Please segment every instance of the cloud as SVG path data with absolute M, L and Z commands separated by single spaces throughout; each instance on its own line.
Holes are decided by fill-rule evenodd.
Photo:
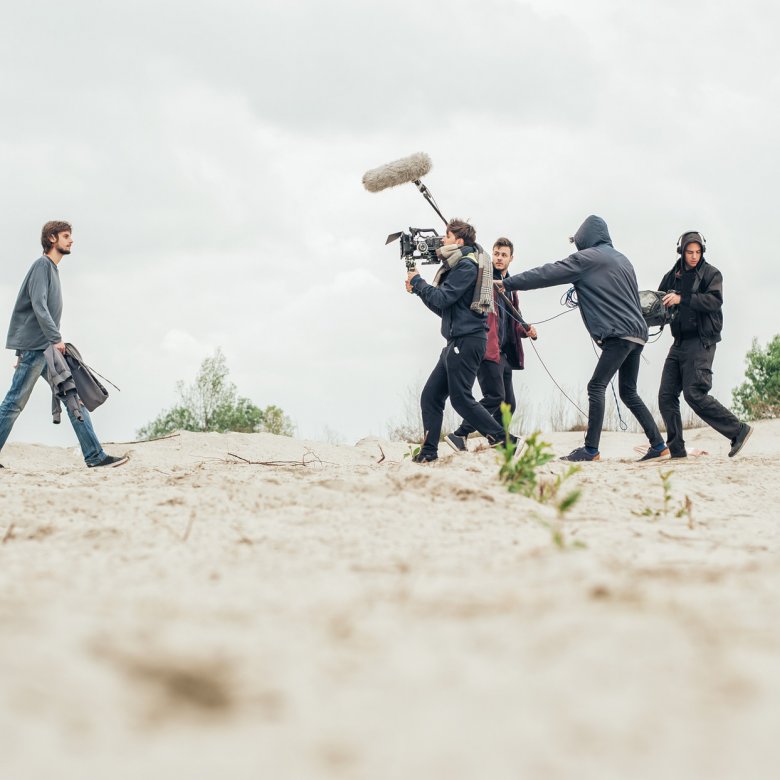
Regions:
M 617 245 L 634 261 L 642 287 L 654 286 L 674 259 L 674 242 L 684 228 L 702 229 L 726 281 L 726 331 L 716 364 L 716 389 L 723 399 L 742 376 L 744 354 L 754 334 L 764 341 L 777 330 L 773 299 L 780 275 L 771 253 L 778 157 L 778 56 L 772 35 L 780 10 L 756 0 L 732 7 L 662 1 L 650 7 L 614 2 L 555 0 L 456 2 L 217 2 L 108 4 L 85 0 L 65 4 L 17 4 L 5 15 L 0 67 L 15 76 L 0 83 L 5 118 L 0 133 L 0 204 L 7 226 L 0 269 L 0 315 L 9 313 L 25 270 L 37 255 L 39 227 L 47 218 L 71 218 L 77 244 L 61 268 L 65 295 L 64 331 L 122 389 L 100 413 L 101 432 L 123 439 L 173 401 L 176 380 L 192 381 L 203 356 L 221 345 L 239 391 L 259 404 L 278 403 L 299 422 L 303 434 L 331 426 L 350 438 L 383 431 L 386 420 L 396 417 L 407 387 L 425 378 L 442 346 L 436 319 L 403 290 L 404 271 L 395 245 L 384 247 L 386 234 L 411 226 L 442 227 L 438 218 L 411 185 L 369 195 L 359 183 L 363 171 L 417 150 L 430 153 L 435 166 L 426 181 L 446 215 L 472 218 L 483 244 L 504 233 L 516 241 L 516 270 L 560 258 L 571 250 L 565 239 L 591 211 L 606 217 Z M 593 362 L 587 337 L 574 314 L 546 325 L 537 345 L 557 379 L 568 385 L 585 384 Z M 559 314 L 559 289 L 526 294 L 521 303 L 529 320 Z M 556 392 L 532 354 L 522 381 L 533 398 Z M 641 379 L 652 396 L 664 353 L 663 344 L 648 347 Z

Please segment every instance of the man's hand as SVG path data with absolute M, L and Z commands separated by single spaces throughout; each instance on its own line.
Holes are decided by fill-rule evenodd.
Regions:
M 66 348 L 64 341 L 58 343 L 53 345 L 55 349 L 56 349 L 62 353 L 60 354 L 65 354 Z
M 494 284 L 496 288 L 497 288 L 499 292 L 504 293 L 505 291 L 504 285 L 502 280 L 494 280 Z
M 411 283 L 411 282 L 414 277 L 419 275 L 417 269 L 407 270 L 407 278 L 405 283 L 407 292 L 412 293 L 413 289 Z
M 676 293 L 670 292 L 665 295 L 662 300 L 665 307 L 669 307 L 680 304 L 681 300 L 681 296 Z
M 528 327 L 526 331 L 528 335 L 531 339 L 537 339 L 538 334 L 534 326 L 532 325 Z

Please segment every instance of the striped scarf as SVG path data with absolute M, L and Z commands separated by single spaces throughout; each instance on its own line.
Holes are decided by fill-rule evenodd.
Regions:
M 436 250 L 437 256 L 442 260 L 442 264 L 436 273 L 432 283 L 435 288 L 439 286 L 447 272 L 456 266 L 462 259 L 467 258 L 478 265 L 477 279 L 470 308 L 474 313 L 486 315 L 495 312 L 493 290 L 493 270 L 491 258 L 487 255 L 482 247 L 477 244 L 474 248 L 454 245 L 445 245 Z

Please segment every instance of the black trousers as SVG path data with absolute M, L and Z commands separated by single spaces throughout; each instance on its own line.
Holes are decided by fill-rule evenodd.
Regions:
M 503 427 L 500 405 L 504 402 L 508 403 L 513 414 L 516 408 L 516 402 L 512 379 L 512 369 L 502 352 L 500 363 L 487 360 L 482 360 L 477 373 L 477 379 L 483 396 L 480 403 L 496 420 Z M 467 436 L 476 429 L 465 418 L 459 427 L 454 433 L 459 436 Z
M 421 451 L 427 455 L 437 455 L 445 403 L 448 396 L 455 411 L 477 430 L 490 439 L 504 439 L 503 428 L 482 405 L 476 402 L 472 394 L 472 387 L 485 350 L 486 339 L 483 334 L 458 338 L 448 341 L 422 391 L 421 407 L 425 438 Z
M 639 396 L 636 387 L 643 345 L 619 338 L 610 338 L 604 340 L 600 357 L 593 375 L 588 385 L 589 410 L 588 425 L 585 441 L 586 446 L 598 449 L 604 419 L 606 387 L 617 372 L 620 398 L 640 424 L 651 445 L 663 443 L 663 438 L 650 412 Z
M 739 431 L 741 423 L 735 415 L 709 394 L 712 384 L 712 366 L 717 345 L 704 346 L 698 337 L 676 341 L 670 349 L 663 368 L 658 399 L 660 411 L 667 429 L 667 443 L 673 456 L 682 456 L 686 454 L 679 400 L 681 392 L 691 409 L 705 422 L 728 439 L 733 439 Z

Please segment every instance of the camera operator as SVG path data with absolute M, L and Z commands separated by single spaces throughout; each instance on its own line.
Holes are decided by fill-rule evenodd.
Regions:
M 659 408 L 667 429 L 667 442 L 672 458 L 685 458 L 686 453 L 680 409 L 679 398 L 681 392 L 692 410 L 706 423 L 731 441 L 730 457 L 734 457 L 742 448 L 753 431 L 747 423 L 742 423 L 709 393 L 712 386 L 712 367 L 717 343 L 721 340 L 722 320 L 722 274 L 704 258 L 706 242 L 700 232 L 692 231 L 683 234 L 678 241 L 677 251 L 680 256 L 672 269 L 664 276 L 658 289 L 667 292 L 662 301 L 666 307 L 678 306 L 677 312 L 670 326 L 674 340 L 664 364 L 659 392 Z
M 642 314 L 636 277 L 632 264 L 623 254 L 614 249 L 605 220 L 592 215 L 585 220 L 571 240 L 578 250 L 565 259 L 544 265 L 507 278 L 497 284 L 504 290 L 530 290 L 568 283 L 573 285 L 583 321 L 592 338 L 602 349 L 596 368 L 588 385 L 589 411 L 585 444 L 561 459 L 569 461 L 596 461 L 600 459 L 599 446 L 604 414 L 606 386 L 618 372 L 620 397 L 638 421 L 651 445 L 641 461 L 668 459 L 670 454 L 651 414 L 639 396 L 636 387 L 642 349 L 647 340 L 648 330 Z
M 444 243 L 437 251 L 442 263 L 432 284 L 428 284 L 414 269 L 407 272 L 406 288 L 421 298 L 424 304 L 441 318 L 441 332 L 447 342 L 422 392 L 421 408 L 425 437 L 419 453 L 412 460 L 422 463 L 438 459 L 438 447 L 445 403 L 448 396 L 457 413 L 495 444 L 504 440 L 504 429 L 485 408 L 474 400 L 471 390 L 486 347 L 487 313 L 481 308 L 480 293 L 481 281 L 479 271 L 475 228 L 464 221 L 453 219 L 448 223 Z
M 536 338 L 536 329 L 531 325 L 528 330 L 515 319 L 496 289 L 494 301 L 496 312 L 488 315 L 487 347 L 477 373 L 477 379 L 484 398 L 479 402 L 502 424 L 501 405 L 504 401 L 509 404 L 511 412 L 515 412 L 516 404 L 511 372 L 524 369 L 524 353 L 521 339 L 529 337 Z M 494 243 L 492 252 L 493 278 L 499 281 L 508 275 L 508 268 L 513 260 L 513 244 L 508 238 L 500 237 Z M 444 440 L 457 451 L 467 451 L 466 439 L 475 428 L 465 419 L 456 431 L 447 435 Z M 516 292 L 511 292 L 510 297 L 515 309 L 519 306 Z

